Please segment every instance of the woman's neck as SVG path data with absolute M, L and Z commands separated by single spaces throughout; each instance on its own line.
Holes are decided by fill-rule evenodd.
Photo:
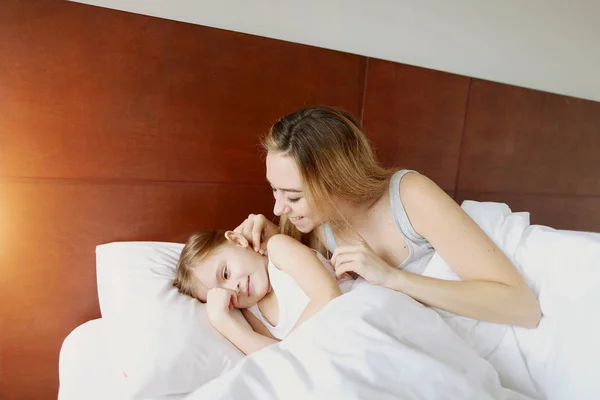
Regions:
M 355 204 L 343 199 L 336 200 L 337 211 L 333 211 L 339 215 L 333 219 L 334 224 L 342 226 L 348 224 L 355 229 L 359 229 L 369 223 L 372 219 L 372 215 L 376 214 L 381 209 L 381 205 L 383 205 L 388 197 L 387 192 L 386 192 L 371 201 L 361 204 Z

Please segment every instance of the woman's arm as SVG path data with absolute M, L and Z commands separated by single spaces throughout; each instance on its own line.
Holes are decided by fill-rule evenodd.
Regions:
M 250 214 L 239 226 L 234 229 L 234 232 L 243 235 L 257 252 L 264 254 L 268 242 L 271 237 L 279 232 L 279 227 L 275 224 L 267 219 L 263 214 Z
M 250 214 L 243 222 L 234 229 L 234 232 L 243 235 L 256 251 L 263 255 L 266 250 L 268 241 L 271 237 L 280 233 L 280 229 L 277 225 L 270 221 L 263 214 Z M 311 248 L 318 251 L 324 255 L 327 254 L 326 242 L 322 227 L 312 231 L 309 236 L 307 245 Z
M 453 313 L 477 319 L 534 328 L 542 317 L 539 302 L 522 277 L 508 258 L 466 213 L 463 209 L 432 181 L 421 174 L 406 174 L 400 186 L 400 196 L 410 220 L 415 230 L 429 241 L 440 255 L 463 281 L 448 281 L 411 274 L 395 269 L 384 285 L 403 292 L 424 303 Z
M 279 234 L 272 237 L 268 244 L 269 257 L 276 267 L 288 273 L 298 284 L 311 300 L 294 326 L 292 331 L 324 307 L 330 301 L 342 293 L 337 283 L 323 265 L 313 250 L 288 236 Z

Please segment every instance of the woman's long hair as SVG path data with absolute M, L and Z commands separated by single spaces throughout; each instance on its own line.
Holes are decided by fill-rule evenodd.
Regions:
M 342 110 L 326 106 L 315 106 L 301 109 L 282 118 L 273 125 L 263 141 L 264 148 L 269 152 L 279 152 L 292 158 L 295 162 L 303 179 L 306 198 L 310 207 L 326 222 L 334 228 L 351 227 L 347 221 L 347 217 L 341 214 L 335 204 L 334 198 L 343 199 L 356 205 L 369 204 L 381 197 L 388 188 L 389 181 L 395 170 L 382 167 L 376 158 L 371 145 L 361 126 L 352 115 Z M 280 219 L 281 232 L 289 235 L 314 248 L 323 249 L 325 245 L 316 243 L 314 233 L 303 234 L 283 215 Z

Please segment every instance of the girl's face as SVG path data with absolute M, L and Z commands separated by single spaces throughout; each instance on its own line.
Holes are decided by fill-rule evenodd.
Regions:
M 214 251 L 198 265 L 193 269 L 200 285 L 198 297 L 205 302 L 208 290 L 217 287 L 231 290 L 236 292 L 238 301 L 237 308 L 247 308 L 256 304 L 271 291 L 267 270 L 268 257 L 255 252 L 248 244 L 247 240 L 241 235 L 230 231 L 225 234 L 229 240 Z
M 272 188 L 275 201 L 273 212 L 276 216 L 286 215 L 290 222 L 294 224 L 298 230 L 304 233 L 310 232 L 322 223 L 315 213 L 310 207 L 305 196 L 303 182 L 299 171 L 294 160 L 280 152 L 269 152 L 266 159 L 267 179 Z

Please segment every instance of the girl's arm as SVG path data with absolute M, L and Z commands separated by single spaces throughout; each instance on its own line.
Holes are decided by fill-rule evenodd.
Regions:
M 310 299 L 310 301 L 291 331 L 296 330 L 297 327 L 320 310 L 330 301 L 342 293 L 337 283 L 323 265 L 313 250 L 292 238 L 285 235 L 279 234 L 272 237 L 269 241 L 267 246 L 270 259 L 276 267 L 286 272 L 291 276 Z
M 234 314 L 230 312 L 229 307 L 233 293 L 232 291 L 220 288 L 212 288 L 207 295 L 207 311 L 209 320 L 213 327 L 218 331 L 241 351 L 247 355 L 278 342 L 278 340 L 256 332 L 241 321 L 236 318 Z
M 242 314 L 245 319 L 255 332 L 272 339 L 277 340 L 271 333 L 264 324 L 249 311 L 246 309 L 242 309 Z
M 400 195 L 410 220 L 415 230 L 429 241 L 440 255 L 463 281 L 448 281 L 411 274 L 395 269 L 385 286 L 401 291 L 428 305 L 471 318 L 515 325 L 532 328 L 537 326 L 541 317 L 541 310 L 537 298 L 508 258 L 455 201 L 433 182 L 425 176 L 418 174 L 406 174 L 400 186 Z
M 220 327 L 219 332 L 224 336 L 240 350 L 247 355 L 260 350 L 272 344 L 278 343 L 278 340 L 271 337 L 268 337 L 256 332 L 247 326 L 238 322 L 233 318 L 229 321 Z

